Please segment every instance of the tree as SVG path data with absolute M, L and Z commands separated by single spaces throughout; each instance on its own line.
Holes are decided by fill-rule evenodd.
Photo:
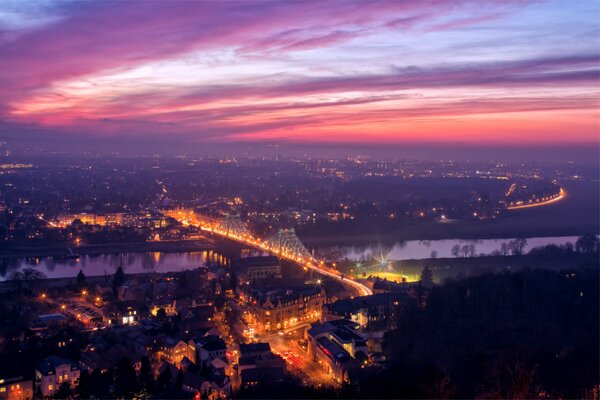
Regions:
M 74 396 L 74 392 L 71 385 L 71 382 L 65 381 L 60 384 L 60 385 L 57 390 L 52 396 L 52 398 L 59 399 L 72 399 Z
M 85 274 L 80 270 L 77 276 L 76 281 L 78 288 L 82 288 L 85 287 L 86 279 Z
M 509 253 L 509 248 L 507 244 L 508 243 L 502 243 L 501 246 L 500 251 L 500 255 L 505 256 L 507 256 Z
M 38 270 L 33 268 L 28 267 L 19 271 L 15 271 L 10 275 L 9 280 L 16 280 L 20 291 L 22 287 L 24 287 L 31 290 L 35 285 L 36 287 L 40 280 L 46 279 L 46 275 Z
M 469 257 L 474 257 L 476 253 L 476 248 L 474 244 L 469 244 Z
M 471 250 L 471 245 L 466 244 L 464 245 L 463 245 L 461 249 L 461 254 L 462 252 L 463 257 L 469 257 Z
M 599 245 L 599 238 L 592 234 L 585 234 L 578 238 L 575 245 L 576 250 L 580 253 L 587 254 L 591 254 L 598 251 Z
M 360 350 L 356 352 L 355 357 L 356 361 L 357 361 L 361 364 L 365 361 L 367 360 L 367 355 L 361 350 Z
M 141 386 L 149 391 L 151 391 L 154 382 L 152 374 L 151 364 L 148 357 L 145 356 L 141 358 L 141 365 L 140 370 L 139 379 Z
M 425 266 L 421 273 L 421 284 L 425 287 L 429 287 L 433 286 L 433 276 L 432 272 L 428 266 Z
M 161 307 L 157 310 L 157 314 L 156 315 L 159 320 L 164 320 L 168 317 L 167 316 L 165 309 Z
M 431 250 L 430 258 L 434 259 L 437 258 L 438 254 L 439 253 L 435 250 L 433 250 L 432 252 Z
M 232 269 L 230 272 L 229 276 L 229 280 L 228 285 L 229 289 L 233 290 L 234 292 L 237 288 L 237 286 L 238 280 L 234 270 Z
M 180 369 L 179 368 L 175 383 L 175 388 L 176 390 L 180 390 L 182 388 L 184 377 L 183 371 Z
M 125 275 L 123 270 L 121 266 L 119 266 L 113 277 L 112 285 L 113 293 L 116 296 L 118 292 L 119 287 L 123 285 L 125 282 Z
M 77 383 L 76 392 L 78 398 L 91 398 L 93 394 L 93 389 L 92 379 L 90 374 L 86 368 L 83 368 L 81 372 Z
M 112 378 L 110 373 L 104 373 L 99 369 L 95 369 L 90 376 L 91 384 L 91 393 L 94 395 L 89 397 L 104 398 L 109 398 L 109 389 L 112 383 L 110 378 Z M 84 395 L 80 397 L 85 398 Z
M 452 247 L 451 251 L 452 255 L 457 258 L 458 257 L 459 257 L 461 249 L 459 244 L 456 244 Z
M 130 360 L 126 358 L 122 358 L 118 363 L 115 370 L 114 383 L 115 386 L 114 391 L 115 396 L 121 398 L 132 398 L 133 394 L 138 390 L 137 378 L 135 370 Z
M 512 240 L 508 243 L 508 247 L 513 255 L 522 255 L 524 251 L 524 249 L 527 245 L 527 240 L 524 238 L 518 238 L 513 240 Z
M 156 382 L 159 389 L 159 390 L 163 391 L 167 389 L 170 385 L 172 380 L 172 374 L 170 369 L 171 368 L 167 366 L 159 375 Z

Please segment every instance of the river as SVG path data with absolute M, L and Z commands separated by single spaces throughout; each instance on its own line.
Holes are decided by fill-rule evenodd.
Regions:
M 317 258 L 321 257 L 329 259 L 346 259 L 357 261 L 383 257 L 391 261 L 400 260 L 453 257 L 452 248 L 456 245 L 462 246 L 471 244 L 475 246 L 474 251 L 476 255 L 487 255 L 501 248 L 502 244 L 509 242 L 513 239 L 482 239 L 478 240 L 452 239 L 430 241 L 416 240 L 404 241 L 385 246 L 376 244 L 367 246 L 336 246 L 314 247 L 314 253 Z M 543 237 L 527 238 L 526 252 L 533 248 L 550 244 L 563 245 L 570 242 L 574 244 L 578 238 L 577 236 L 563 236 L 561 237 Z
M 0 281 L 8 278 L 12 272 L 28 267 L 36 268 L 50 278 L 75 277 L 80 269 L 88 276 L 112 275 L 120 265 L 126 273 L 163 272 L 172 272 L 195 268 L 208 263 L 229 264 L 228 258 L 214 251 L 202 251 L 200 252 L 179 252 L 175 253 L 157 252 L 128 253 L 93 255 L 81 255 L 79 259 L 70 259 L 51 257 L 28 257 L 16 258 L 10 257 L 0 258 Z M 329 246 L 314 249 L 316 256 L 332 259 L 366 260 L 382 256 L 389 261 L 430 258 L 434 251 L 437 258 L 452 257 L 452 246 L 457 245 L 474 244 L 476 254 L 487 254 L 500 249 L 501 243 L 508 243 L 511 239 L 462 240 L 457 239 L 450 240 L 416 241 L 398 242 L 391 246 L 384 247 L 377 245 L 359 247 L 355 246 Z M 528 238 L 526 251 L 534 247 L 550 244 L 562 245 L 569 242 L 574 244 L 577 239 L 575 235 L 561 237 L 546 237 Z
M 49 278 L 56 278 L 75 277 L 81 269 L 86 276 L 94 276 L 113 275 L 120 265 L 126 274 L 154 272 L 165 273 L 193 269 L 209 263 L 224 264 L 229 264 L 229 259 L 221 254 L 214 251 L 200 251 L 198 252 L 181 252 L 177 253 L 159 252 L 124 253 L 93 255 L 82 255 L 77 259 L 72 259 L 52 257 L 24 257 L 20 258 L 8 257 L 0 258 L 0 281 L 8 278 L 12 272 L 28 267 L 37 269 Z

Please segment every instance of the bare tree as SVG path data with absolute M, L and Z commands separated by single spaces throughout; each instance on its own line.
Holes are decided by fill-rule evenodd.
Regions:
M 513 255 L 522 255 L 526 246 L 527 246 L 527 240 L 524 238 L 518 238 L 513 240 L 508 243 L 508 247 Z

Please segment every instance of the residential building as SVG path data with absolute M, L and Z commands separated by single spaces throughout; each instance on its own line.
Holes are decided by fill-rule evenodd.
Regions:
M 322 314 L 322 310 L 326 297 L 324 289 L 317 287 L 312 287 L 307 289 L 294 290 L 292 289 L 271 291 L 266 294 L 250 295 L 248 303 L 250 306 L 248 310 L 250 314 L 251 324 L 256 332 L 274 332 L 293 327 L 301 323 L 319 321 Z
M 21 376 L 15 376 L 13 377 L 4 377 L 0 378 L 0 400 L 29 400 L 33 398 L 33 381 L 25 379 Z
M 240 353 L 238 361 L 238 372 L 242 386 L 246 387 L 276 382 L 282 380 L 286 371 L 286 365 L 284 360 L 278 355 L 272 354 L 269 343 L 251 343 L 249 344 L 240 344 Z
M 226 358 L 227 347 L 225 341 L 218 336 L 214 335 L 208 335 L 196 340 L 196 348 L 198 352 L 198 359 L 204 364 L 208 363 L 218 358 L 222 359 Z
M 74 385 L 80 375 L 80 367 L 75 363 L 69 360 L 63 359 L 56 356 L 50 356 L 41 363 L 37 365 L 35 373 L 35 382 L 38 392 L 44 397 L 52 395 L 64 381 Z
M 394 293 L 390 292 L 384 292 L 371 295 L 339 300 L 326 306 L 327 312 L 331 315 L 348 319 L 359 324 L 362 328 L 373 329 L 382 329 L 387 330 L 395 326 L 398 307 L 410 300 L 408 294 L 401 292 Z
M 253 281 L 265 279 L 273 277 L 277 278 L 281 278 L 281 265 L 279 259 L 274 256 L 262 256 L 258 257 L 248 257 L 237 260 L 234 266 L 238 275 L 242 281 Z
M 193 340 L 186 341 L 182 339 L 176 339 L 164 334 L 161 334 L 156 336 L 153 342 L 154 346 L 154 357 L 160 361 L 165 361 L 178 367 L 185 358 L 186 358 L 193 363 L 196 363 L 196 346 Z
M 361 366 L 361 362 L 367 357 L 368 352 L 366 339 L 357 332 L 358 325 L 352 321 L 342 319 L 314 325 L 306 332 L 308 346 L 308 352 L 311 360 L 315 362 L 332 377 L 335 382 L 340 383 L 349 381 L 351 372 Z

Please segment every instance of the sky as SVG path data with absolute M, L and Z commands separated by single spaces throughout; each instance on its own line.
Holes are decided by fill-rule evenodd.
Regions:
M 485 146 L 598 145 L 600 122 L 600 1 L 446 1 L 354 0 L 94 1 L 0 0 L 0 135 L 64 140 L 68 138 L 104 140 L 123 138 L 135 142 L 158 141 L 178 143 L 249 143 L 402 145 L 434 143 L 469 143 Z

